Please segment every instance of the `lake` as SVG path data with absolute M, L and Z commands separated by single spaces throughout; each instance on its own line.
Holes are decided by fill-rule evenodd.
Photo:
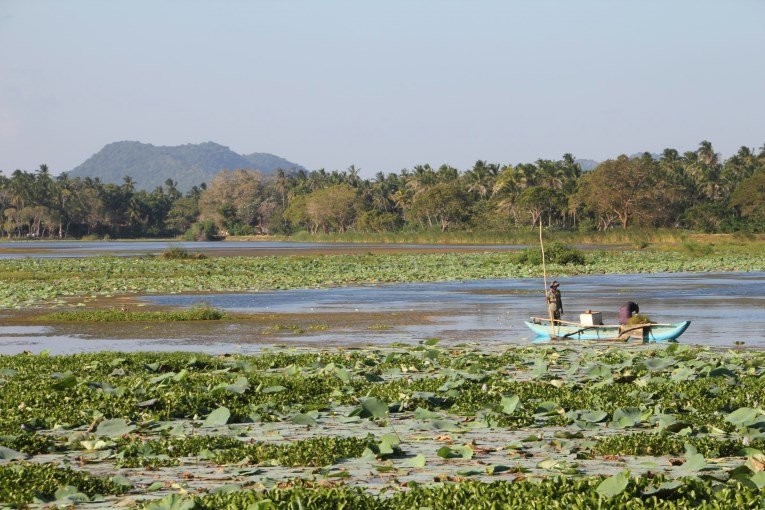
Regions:
M 213 256 L 244 256 L 287 255 L 402 252 L 429 252 L 456 251 L 460 252 L 493 251 L 513 251 L 527 247 L 522 245 L 481 245 L 362 243 L 331 243 L 256 241 L 226 241 L 192 242 L 163 240 L 165 241 L 22 241 L 0 242 L 0 259 L 41 258 L 72 258 L 94 256 L 127 256 L 156 255 L 172 247 L 176 247 Z
M 191 306 L 203 302 L 230 312 L 273 314 L 285 320 L 307 314 L 316 322 L 333 314 L 346 323 L 327 332 L 320 329 L 272 331 L 265 337 L 259 327 L 245 321 L 145 324 L 67 324 L 51 326 L 0 326 L 0 354 L 49 349 L 55 353 L 107 350 L 195 350 L 207 352 L 255 352 L 275 344 L 322 346 L 343 346 L 399 342 L 414 343 L 427 338 L 440 338 L 445 342 L 471 341 L 495 344 L 527 344 L 533 335 L 522 323 L 531 315 L 545 315 L 541 278 L 457 281 L 455 282 L 398 284 L 226 294 L 144 296 L 140 299 L 150 304 L 166 306 Z M 736 341 L 744 341 L 747 347 L 765 348 L 765 272 L 748 273 L 670 273 L 623 275 L 593 275 L 559 278 L 564 302 L 564 319 L 577 320 L 581 311 L 591 309 L 603 312 L 605 322 L 616 322 L 619 307 L 628 300 L 639 302 L 641 311 L 657 322 L 693 321 L 690 327 L 680 339 L 681 343 L 732 347 Z M 352 318 L 375 312 L 390 315 L 391 319 L 375 327 Z M 399 324 L 394 316 L 404 313 L 421 319 Z

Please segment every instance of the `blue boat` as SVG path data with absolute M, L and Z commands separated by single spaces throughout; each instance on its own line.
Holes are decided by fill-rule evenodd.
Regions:
M 554 327 L 550 325 L 550 319 L 533 317 L 529 321 L 525 321 L 526 326 L 536 334 L 539 340 L 546 339 L 562 339 L 608 341 L 626 341 L 630 339 L 639 339 L 646 343 L 665 342 L 665 341 L 674 342 L 688 327 L 691 321 L 687 321 L 667 324 L 652 323 L 630 326 L 608 325 L 587 325 L 565 321 L 555 321 Z

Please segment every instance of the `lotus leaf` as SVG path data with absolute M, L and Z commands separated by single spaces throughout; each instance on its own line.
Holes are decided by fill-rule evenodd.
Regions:
M 111 419 L 100 422 L 95 432 L 99 436 L 104 436 L 112 438 L 123 436 L 130 433 L 136 429 L 135 425 L 130 425 L 125 419 L 119 418 Z
M 605 479 L 596 487 L 596 492 L 605 498 L 610 499 L 624 492 L 629 483 L 629 472 L 622 472 Z
M 221 406 L 213 411 L 207 416 L 202 425 L 204 427 L 211 427 L 222 426 L 227 424 L 231 415 L 230 410 L 226 407 Z

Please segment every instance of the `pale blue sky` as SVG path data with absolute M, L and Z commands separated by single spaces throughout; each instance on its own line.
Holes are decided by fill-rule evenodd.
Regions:
M 271 152 L 312 168 L 343 169 L 354 162 L 365 176 L 427 162 L 467 167 L 478 158 L 513 163 L 572 152 L 578 157 L 598 159 L 645 150 L 658 151 L 669 145 L 685 151 L 707 138 L 726 156 L 743 144 L 760 147 L 765 141 L 765 1 L 650 1 L 383 1 L 156 1 L 0 0 L 0 170 L 32 169 L 44 161 L 56 172 L 70 169 L 113 140 L 137 140 L 162 146 L 214 140 L 239 152 Z

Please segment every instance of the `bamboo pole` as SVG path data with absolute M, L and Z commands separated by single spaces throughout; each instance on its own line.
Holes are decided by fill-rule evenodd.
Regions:
M 548 298 L 548 293 L 546 275 L 546 270 L 545 257 L 542 234 L 542 222 L 540 217 L 539 228 L 539 237 L 542 256 L 543 274 L 544 289 L 545 301 L 547 308 L 550 321 L 550 327 L 551 331 L 550 335 L 552 339 L 555 335 L 555 324 L 553 315 Z

